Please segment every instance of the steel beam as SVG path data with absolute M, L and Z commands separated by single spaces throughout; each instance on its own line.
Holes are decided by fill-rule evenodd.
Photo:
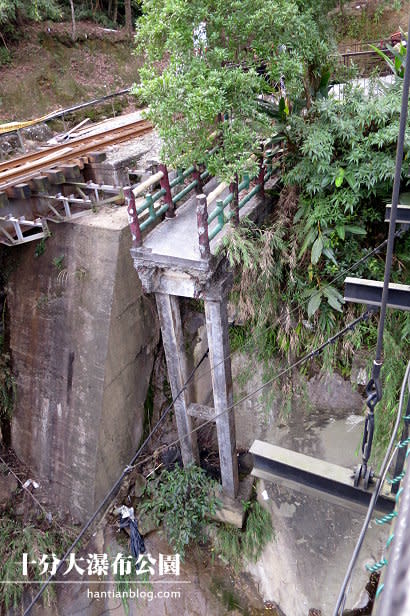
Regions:
M 383 282 L 365 279 L 346 277 L 345 284 L 344 297 L 345 301 L 369 305 L 370 306 L 380 306 L 381 302 L 383 286 Z M 389 288 L 387 304 L 388 307 L 403 310 L 410 310 L 410 285 L 406 285 L 390 283 Z
M 360 487 L 354 488 L 352 480 L 353 470 L 296 452 L 261 441 L 255 440 L 250 450 L 254 460 L 252 475 L 317 497 L 321 497 L 338 505 L 363 511 L 369 504 L 374 486 L 370 486 L 367 492 Z M 384 513 L 390 512 L 394 509 L 395 499 L 390 493 L 389 488 L 384 488 L 376 503 L 376 509 Z
M 410 223 L 410 205 L 404 205 L 398 204 L 397 209 L 397 214 L 396 223 L 402 223 L 406 224 Z M 385 222 L 390 222 L 391 210 L 391 204 L 387 204 L 385 212 Z
M 35 220 L 26 220 L 24 216 L 17 218 L 10 215 L 4 217 L 0 217 L 0 243 L 4 244 L 8 246 L 12 246 L 38 240 L 40 239 L 47 238 L 50 234 L 45 220 L 39 218 Z M 33 233 L 34 229 L 42 229 L 38 233 Z M 29 235 L 24 235 L 25 232 L 29 232 Z

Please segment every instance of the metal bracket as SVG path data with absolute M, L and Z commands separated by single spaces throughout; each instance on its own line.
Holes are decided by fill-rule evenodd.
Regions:
M 8 246 L 12 246 L 39 240 L 48 237 L 50 233 L 45 219 L 39 218 L 32 220 L 26 220 L 24 216 L 18 218 L 8 215 L 4 217 L 0 217 L 0 243 Z M 41 231 L 32 234 L 32 229 L 41 229 Z
M 50 195 L 39 193 L 36 196 L 47 201 L 47 204 L 52 213 L 46 218 L 57 223 L 69 221 L 81 216 L 95 208 L 113 204 L 120 204 L 124 203 L 124 193 L 122 188 L 109 185 L 102 185 L 91 182 L 86 183 L 80 182 L 70 182 L 69 185 L 74 187 L 77 193 L 67 196 L 60 193 L 54 195 Z M 104 193 L 112 196 L 104 197 Z M 73 213 L 73 207 L 77 210 Z M 92 194 L 87 194 L 87 191 Z
M 397 206 L 396 223 L 410 223 L 410 205 L 404 205 L 398 204 Z M 385 212 L 385 222 L 390 222 L 391 212 L 391 204 L 387 204 Z

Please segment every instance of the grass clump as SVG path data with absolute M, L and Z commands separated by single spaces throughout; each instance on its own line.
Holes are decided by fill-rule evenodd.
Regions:
M 223 560 L 231 565 L 236 572 L 239 572 L 245 561 L 257 562 L 268 542 L 273 539 L 275 534 L 270 513 L 256 501 L 246 504 L 248 510 L 248 514 L 244 530 L 223 524 L 218 527 L 214 543 L 215 552 L 218 553 Z
M 152 585 L 149 580 L 149 572 L 138 575 L 138 584 L 135 580 L 136 575 L 135 570 L 135 563 L 130 572 L 124 572 L 122 575 L 118 570 L 114 575 L 116 591 L 121 593 L 121 602 L 126 616 L 128 616 L 130 608 L 130 603 L 131 599 L 128 597 L 132 596 L 130 591 L 134 591 L 137 597 L 137 589 L 142 590 L 146 593 L 153 594 L 152 589 Z
M 23 593 L 27 587 L 23 584 L 14 584 L 9 582 L 18 581 L 24 579 L 22 574 L 23 554 L 28 554 L 28 562 L 36 560 L 37 566 L 29 564 L 28 569 L 27 581 L 38 579 L 39 568 L 38 563 L 43 555 L 47 555 L 51 561 L 53 554 L 63 553 L 67 546 L 71 536 L 61 534 L 61 530 L 49 525 L 42 520 L 25 524 L 20 520 L 13 518 L 11 514 L 7 512 L 0 518 L 0 613 L 7 613 L 9 609 L 17 608 L 22 599 Z M 55 600 L 55 590 L 49 585 L 44 595 L 43 601 L 49 605 Z

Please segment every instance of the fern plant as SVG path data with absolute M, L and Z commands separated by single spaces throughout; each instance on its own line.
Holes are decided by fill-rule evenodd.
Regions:
M 387 236 L 387 226 L 384 220 L 385 206 L 391 196 L 395 166 L 395 155 L 400 109 L 400 85 L 399 81 L 383 97 L 371 88 L 367 94 L 356 88 L 347 88 L 343 102 L 330 98 L 317 100 L 303 116 L 290 115 L 286 126 L 287 152 L 285 163 L 284 186 L 272 218 L 263 229 L 255 229 L 249 224 L 231 234 L 225 241 L 225 249 L 231 264 L 236 266 L 237 275 L 232 296 L 237 305 L 238 321 L 246 324 L 245 333 L 252 332 L 249 347 L 259 358 L 268 359 L 266 379 L 272 377 L 272 356 L 284 355 L 289 362 L 310 348 L 317 346 L 356 317 L 359 309 L 343 304 L 341 271 L 349 268 Z M 345 375 L 355 349 L 366 347 L 371 352 L 372 344 L 370 332 L 375 326 L 367 324 L 359 328 L 360 335 L 352 335 L 327 348 L 321 357 L 321 365 L 327 368 L 342 367 Z M 394 282 L 408 283 L 410 239 L 408 234 L 396 241 L 392 277 Z M 366 260 L 354 270 L 354 275 L 366 278 L 383 279 L 384 255 L 380 254 Z M 409 174 L 408 155 L 410 140 L 407 135 L 402 173 L 402 191 L 401 199 L 405 200 Z M 385 403 L 390 409 L 397 399 L 397 382 L 390 377 Z M 397 319 L 388 320 L 388 336 L 395 340 L 400 338 L 401 330 Z M 380 423 L 376 436 L 379 442 L 388 437 L 389 413 Z
M 191 540 L 201 538 L 203 534 L 206 518 L 215 513 L 219 502 L 215 495 L 216 482 L 207 477 L 204 470 L 197 466 L 193 465 L 182 469 L 178 467 L 171 471 L 164 470 L 159 479 L 149 481 L 145 489 L 145 499 L 140 507 L 140 513 L 147 513 L 154 518 L 157 523 L 163 523 L 167 539 L 174 550 L 183 559 L 185 555 L 185 550 Z
M 309 286 L 305 293 L 308 303 L 308 316 L 315 314 L 325 300 L 333 309 L 340 310 L 342 301 L 337 289 L 325 286 L 326 281 L 340 266 L 348 254 L 351 261 L 359 258 L 362 245 L 374 244 L 378 233 L 385 235 L 384 213 L 385 203 L 391 195 L 395 166 L 395 151 L 400 110 L 400 86 L 396 85 L 382 97 L 371 90 L 367 95 L 359 88 L 347 89 L 343 102 L 330 98 L 316 101 L 306 118 L 291 117 L 289 130 L 290 146 L 285 183 L 300 186 L 300 198 L 298 208 L 293 220 L 299 247 L 298 260 L 306 270 Z M 403 166 L 403 185 L 407 182 L 408 166 L 407 161 Z M 361 236 L 365 237 L 371 231 L 370 238 L 363 242 Z M 407 139 L 406 148 L 410 145 Z
M 23 554 L 28 552 L 30 560 L 40 561 L 43 555 L 63 553 L 71 542 L 73 537 L 72 529 L 65 528 L 66 533 L 62 535 L 60 527 L 46 525 L 40 520 L 25 525 L 19 520 L 14 518 L 10 512 L 4 512 L 0 520 L 0 613 L 8 613 L 12 608 L 17 609 L 23 595 L 24 590 L 35 588 L 17 582 L 22 579 L 22 572 Z M 56 597 L 54 588 L 50 584 L 45 593 L 43 599 L 44 604 L 52 604 Z M 38 569 L 29 563 L 27 582 L 38 577 Z

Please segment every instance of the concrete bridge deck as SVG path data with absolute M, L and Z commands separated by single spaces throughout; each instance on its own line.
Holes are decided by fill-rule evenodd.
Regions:
M 192 195 L 187 201 L 176 210 L 175 218 L 166 218 L 144 237 L 142 246 L 133 250 L 133 255 L 138 261 L 140 265 L 146 265 L 179 268 L 191 268 L 204 271 L 209 269 L 209 263 L 201 258 L 198 238 L 197 217 L 197 200 L 196 195 Z M 254 221 L 260 218 L 262 211 L 266 212 L 266 203 L 257 195 L 250 200 L 239 212 L 240 221 L 247 217 Z M 210 242 L 211 255 L 215 257 L 231 227 L 229 224 L 225 224 L 220 232 Z M 219 200 L 223 200 L 230 194 L 227 186 L 208 206 L 208 216 L 213 213 Z M 207 197 L 215 190 L 219 183 L 214 177 L 203 187 L 203 192 Z M 209 225 L 208 231 L 210 235 L 218 223 L 216 217 Z M 267 182 L 266 188 L 272 188 L 279 179 L 275 177 Z

